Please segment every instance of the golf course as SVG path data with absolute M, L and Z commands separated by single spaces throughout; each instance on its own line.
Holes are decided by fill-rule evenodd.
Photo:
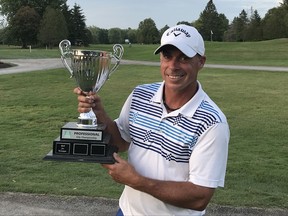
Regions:
M 60 128 L 67 122 L 76 121 L 79 114 L 77 110 L 77 97 L 72 93 L 76 85 L 75 80 L 71 79 L 67 69 L 59 68 L 34 71 L 27 73 L 6 74 L 0 76 L 0 111 L 1 115 L 0 168 L 0 192 L 17 192 L 33 194 L 41 194 L 117 198 L 121 195 L 124 186 L 114 182 L 100 164 L 84 163 L 44 161 L 43 157 L 51 150 L 53 141 L 59 134 Z M 288 135 L 287 131 L 288 115 L 288 89 L 287 85 L 288 77 L 288 72 L 259 70 L 228 69 L 205 67 L 200 72 L 198 77 L 204 89 L 226 115 L 230 128 L 231 136 L 229 146 L 229 153 L 225 184 L 224 188 L 217 189 L 211 203 L 217 205 L 288 209 L 288 177 L 287 173 L 288 155 Z M 250 66 L 288 67 L 288 38 L 267 41 L 255 42 L 206 42 L 206 50 L 207 64 Z M 162 81 L 158 66 L 120 64 L 118 69 L 105 84 L 99 93 L 107 112 L 113 118 L 117 118 L 124 102 L 135 86 L 141 84 Z M 50 49 L 40 48 L 24 49 L 14 46 L 0 45 L 0 62 L 13 62 L 13 59 L 28 59 L 60 58 L 60 54 L 57 48 Z M 158 45 L 123 44 L 125 51 L 122 59 L 130 60 L 158 62 L 160 56 L 152 54 Z M 95 45 L 87 47 L 73 47 L 77 49 L 92 49 L 112 51 L 112 45 Z M 126 153 L 120 153 L 123 158 L 127 157 Z M 0 72 L 6 68 L 0 68 Z

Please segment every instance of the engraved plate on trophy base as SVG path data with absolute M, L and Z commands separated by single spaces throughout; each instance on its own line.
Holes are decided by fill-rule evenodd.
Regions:
M 89 144 L 79 143 L 74 143 L 73 148 L 73 155 L 84 155 L 82 156 L 88 155 L 89 148 Z
M 55 143 L 55 153 L 58 154 L 66 154 L 64 155 L 70 154 L 70 151 L 71 143 L 63 142 L 57 142 L 59 143 Z
M 82 127 L 78 127 L 76 122 L 70 122 L 66 124 L 61 128 L 60 137 L 62 141 L 62 139 L 69 140 L 87 140 L 103 142 L 104 131 L 106 127 L 105 125 L 101 124 L 98 125 L 94 127 L 87 127 L 89 128 Z
M 90 153 L 93 157 L 93 155 L 98 156 L 105 156 L 106 154 L 106 147 L 105 145 L 97 144 L 91 144 Z

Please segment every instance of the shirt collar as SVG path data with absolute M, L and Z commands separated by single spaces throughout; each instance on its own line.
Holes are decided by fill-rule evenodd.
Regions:
M 181 114 L 188 117 L 192 117 L 198 107 L 205 98 L 206 97 L 206 93 L 203 90 L 201 85 L 199 81 L 197 81 L 198 83 L 198 89 L 195 95 L 185 104 L 179 109 L 168 114 L 170 116 L 177 116 L 180 114 Z M 157 91 L 151 100 L 151 102 L 159 104 L 164 108 L 163 101 L 163 91 L 165 83 L 164 80 L 159 87 Z

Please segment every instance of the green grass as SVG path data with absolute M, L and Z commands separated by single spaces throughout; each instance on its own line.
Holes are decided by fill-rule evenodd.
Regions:
M 278 40 L 273 40 L 257 42 L 245 42 L 241 43 L 237 42 L 206 42 L 206 50 L 207 62 L 208 64 L 249 65 L 279 66 L 288 66 L 288 54 L 287 49 L 288 39 L 276 39 Z M 34 49 L 32 46 L 32 50 L 30 53 L 29 49 L 24 50 L 19 47 L 11 47 L 0 45 L 0 61 L 5 59 L 14 58 L 12 59 L 21 58 L 59 58 L 59 52 L 58 48 L 50 49 Z M 128 44 L 124 44 L 125 51 L 122 59 L 155 61 L 159 61 L 159 56 L 153 54 L 154 51 L 159 45 L 146 45 L 132 44 L 131 48 Z M 91 45 L 88 47 L 73 47 L 76 49 L 91 49 L 112 51 L 113 45 Z
M 229 156 L 225 189 L 219 189 L 212 201 L 218 204 L 249 206 L 276 207 L 288 208 L 288 187 L 287 183 L 288 179 L 286 165 L 288 161 L 287 129 L 288 115 L 286 107 L 288 103 L 288 98 L 284 96 L 288 93 L 286 81 L 287 74 L 279 73 L 240 71 L 221 71 L 212 69 L 203 73 L 200 77 L 206 90 L 209 94 L 219 105 L 226 114 L 229 122 L 231 133 L 231 139 L 229 149 Z
M 58 49 L 54 48 L 55 49 L 41 49 L 35 48 L 34 50 L 33 46 L 30 53 L 30 49 L 22 49 L 21 47 L 17 46 L 12 46 L 0 45 L 0 61 L 4 61 L 5 63 L 5 59 L 29 59 L 34 58 L 32 59 L 49 58 L 55 58 L 59 57 L 60 53 Z
M 245 42 L 241 43 L 237 42 L 206 42 L 206 51 L 207 59 L 208 63 L 219 64 L 224 64 L 247 65 L 254 65 L 277 66 L 288 66 L 288 51 L 287 53 L 288 38 L 283 39 L 279 39 L 266 41 L 254 42 Z
M 51 150 L 53 139 L 57 137 L 61 126 L 68 121 L 75 121 L 78 115 L 76 108 L 77 104 L 76 97 L 72 92 L 74 81 L 68 78 L 68 73 L 63 69 L 12 75 L 2 75 L 0 81 L 1 118 L 0 179 L 0 191 L 8 191 L 51 194 L 99 196 L 118 198 L 121 193 L 123 186 L 113 182 L 105 170 L 98 164 L 93 164 L 43 161 L 42 158 Z M 231 137 L 225 189 L 218 189 L 211 203 L 227 205 L 240 206 L 276 207 L 288 208 L 288 191 L 287 160 L 288 150 L 287 143 L 288 137 L 287 132 L 288 113 L 286 107 L 288 103 L 286 81 L 286 73 L 238 71 L 206 69 L 200 73 L 199 78 L 205 89 L 227 115 L 231 130 Z M 136 84 L 160 81 L 159 68 L 145 66 L 126 66 L 122 65 L 100 91 L 105 106 L 111 117 L 116 118 L 126 98 Z
M 1 132 L 0 153 L 0 191 L 36 193 L 63 195 L 82 195 L 118 198 L 122 192 L 123 186 L 112 181 L 106 171 L 98 164 L 76 163 L 43 161 L 42 158 L 52 149 L 52 142 L 59 134 L 60 127 L 69 121 L 74 121 L 78 117 L 76 96 L 71 92 L 75 86 L 75 81 L 70 79 L 67 71 L 63 69 L 51 70 L 0 76 L 0 105 L 1 121 L 0 128 Z M 214 204 L 237 206 L 271 207 L 288 208 L 288 181 L 287 168 L 288 158 L 287 129 L 288 115 L 287 106 L 288 102 L 287 93 L 287 73 L 275 72 L 232 70 L 213 69 L 205 68 L 200 72 L 199 77 L 204 89 L 226 114 L 230 126 L 231 136 L 225 188 L 217 190 L 212 200 Z M 108 112 L 112 118 L 116 118 L 127 96 L 136 85 L 143 83 L 148 83 L 161 80 L 158 67 L 120 65 L 119 69 L 104 86 L 99 93 Z M 250 43 L 207 43 L 207 55 L 211 56 L 220 63 L 227 61 L 221 58 L 220 53 L 232 62 L 237 62 L 246 57 L 245 53 L 255 52 L 247 61 L 252 65 L 257 62 L 261 65 L 275 65 L 271 60 L 262 60 L 255 53 L 266 52 L 261 55 L 275 60 L 285 58 L 284 45 L 288 41 L 284 39 L 273 41 Z M 134 45 L 125 49 L 126 59 L 138 59 L 152 60 L 149 53 L 155 49 L 156 45 Z M 5 47 L 0 46 L 0 60 L 10 57 L 20 58 L 24 56 L 20 49 L 11 47 L 4 51 Z M 46 50 L 36 50 L 40 53 L 34 57 L 45 56 Z M 51 57 L 57 57 L 59 50 L 49 50 L 54 53 Z M 108 45 L 103 45 L 100 49 L 110 49 Z M 232 58 L 233 50 L 238 55 Z M 277 48 L 271 53 L 273 46 Z M 121 156 L 126 157 L 126 153 Z

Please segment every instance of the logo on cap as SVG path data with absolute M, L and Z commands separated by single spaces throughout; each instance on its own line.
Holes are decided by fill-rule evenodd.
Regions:
M 167 32 L 167 36 L 168 36 L 173 33 L 175 37 L 179 36 L 182 32 L 183 33 L 187 36 L 185 37 L 191 37 L 191 36 L 186 30 L 182 28 L 177 27 L 173 29 L 169 32 Z M 180 33 L 175 33 L 178 32 Z

